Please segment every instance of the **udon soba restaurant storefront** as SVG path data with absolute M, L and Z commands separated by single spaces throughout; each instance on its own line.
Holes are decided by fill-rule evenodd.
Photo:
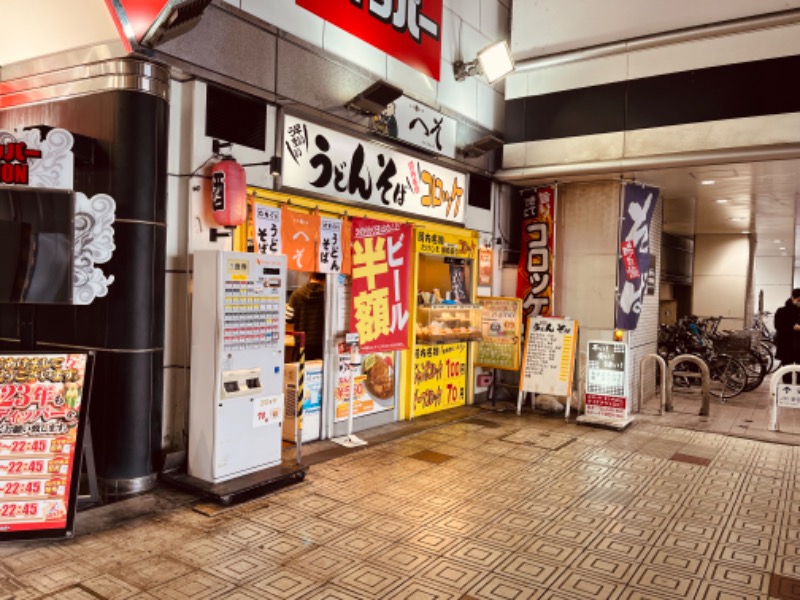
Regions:
M 347 334 L 357 333 L 361 365 L 352 374 L 352 431 L 358 431 L 471 403 L 473 342 L 480 334 L 479 310 L 475 302 L 478 233 L 463 228 L 468 181 L 465 174 L 374 141 L 356 137 L 293 115 L 283 116 L 284 155 L 281 193 L 250 186 L 247 230 L 236 237 L 238 250 L 287 256 L 289 272 L 287 298 L 306 284 L 312 271 L 325 274 L 323 360 L 305 362 L 306 389 L 302 441 L 343 436 L 347 433 L 351 391 L 350 347 Z M 298 348 L 286 348 L 287 363 L 298 359 Z M 287 394 L 287 417 L 294 410 L 291 394 Z

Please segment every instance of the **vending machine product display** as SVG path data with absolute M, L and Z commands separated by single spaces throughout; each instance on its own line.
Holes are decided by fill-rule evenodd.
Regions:
M 208 482 L 216 483 L 280 464 L 284 410 L 284 334 L 286 281 L 286 256 L 197 250 L 194 255 L 191 381 L 188 464 L 188 475 Z

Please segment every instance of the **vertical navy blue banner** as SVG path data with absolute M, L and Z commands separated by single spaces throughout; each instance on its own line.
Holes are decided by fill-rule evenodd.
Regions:
M 650 232 L 651 220 L 659 194 L 659 189 L 635 184 L 625 184 L 623 188 L 623 216 L 620 234 L 620 239 L 616 302 L 615 328 L 626 330 L 634 330 L 637 326 L 644 296 L 647 288 L 647 276 L 652 256 Z

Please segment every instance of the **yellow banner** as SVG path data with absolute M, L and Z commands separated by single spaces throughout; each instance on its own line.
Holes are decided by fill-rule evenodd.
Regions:
M 415 348 L 413 381 L 414 397 L 414 416 L 424 415 L 466 404 L 467 342 L 458 343 L 426 346 L 419 346 Z
M 456 235 L 432 232 L 422 229 L 418 229 L 416 236 L 416 249 L 418 253 L 432 254 L 457 258 L 469 259 L 473 259 L 477 248 L 477 244 L 475 240 Z

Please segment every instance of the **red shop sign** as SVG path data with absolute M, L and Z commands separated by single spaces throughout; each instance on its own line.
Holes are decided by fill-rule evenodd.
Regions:
M 356 0 L 296 0 L 296 5 L 300 6 L 437 81 L 440 77 L 442 15 L 443 11 L 443 0 L 398 0 L 394 1 Z
M 368 353 L 408 349 L 409 296 L 411 272 L 412 225 L 395 223 L 363 218 L 353 218 L 352 259 L 352 302 L 351 331 L 359 333 L 361 351 Z

